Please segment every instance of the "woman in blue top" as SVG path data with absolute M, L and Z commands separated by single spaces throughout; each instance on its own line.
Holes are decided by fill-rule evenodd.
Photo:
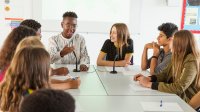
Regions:
M 123 23 L 116 23 L 111 27 L 110 34 L 110 39 L 107 39 L 104 43 L 102 48 L 98 56 L 97 63 L 98 66 L 113 66 L 113 63 L 115 59 L 116 61 L 115 65 L 118 66 L 127 66 L 132 63 L 131 62 L 132 54 L 134 50 L 133 49 L 133 41 L 130 37 L 129 30 L 128 32 L 128 27 Z

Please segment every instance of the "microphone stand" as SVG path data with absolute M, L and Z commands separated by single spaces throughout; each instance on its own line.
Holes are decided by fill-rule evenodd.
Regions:
M 115 62 L 118 57 L 118 55 L 115 55 L 113 66 L 113 71 L 110 71 L 111 74 L 117 74 L 117 71 L 115 69 Z
M 78 66 L 77 57 L 74 51 L 73 50 L 74 57 L 75 55 L 76 63 L 76 68 L 72 71 L 75 72 L 80 72 L 80 70 L 78 70 Z

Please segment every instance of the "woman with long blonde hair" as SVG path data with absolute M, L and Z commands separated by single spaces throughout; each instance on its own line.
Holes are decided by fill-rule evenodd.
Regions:
M 159 91 L 176 94 L 181 97 L 181 98 L 187 102 L 189 102 L 192 97 L 199 91 L 199 74 L 200 69 L 199 65 L 200 59 L 200 55 L 197 44 L 195 40 L 194 36 L 190 31 L 186 30 L 181 30 L 175 33 L 173 42 L 172 47 L 172 60 L 168 67 L 160 73 L 152 75 L 151 77 L 146 77 L 141 74 L 137 74 L 134 78 L 135 81 L 139 81 L 139 82 L 142 86 L 154 89 Z
M 70 89 L 77 89 L 80 85 L 80 79 L 79 77 L 75 80 L 73 80 L 69 78 L 69 79 L 63 81 L 59 80 L 53 79 L 50 80 L 50 86 L 54 89 L 59 89 L 63 90 Z M 38 36 L 31 36 L 27 38 L 26 38 L 21 41 L 17 47 L 16 52 L 22 48 L 25 47 L 31 47 L 29 46 L 36 47 L 45 48 L 41 41 L 40 42 L 40 37 Z M 50 71 L 49 76 L 56 75 L 67 75 L 68 71 L 68 68 L 67 71 L 65 67 L 62 67 L 54 69 L 50 67 L 50 69 L 49 67 Z
M 49 54 L 45 49 L 36 47 L 25 47 L 21 49 L 14 55 L 14 56 L 8 69 L 5 75 L 5 79 L 3 81 L 0 86 L 0 108 L 2 111 L 17 112 L 18 112 L 19 108 L 19 106 L 24 96 L 29 94 L 33 91 L 43 88 L 49 88 L 49 76 L 50 58 Z
M 110 34 L 110 39 L 108 39 L 105 41 L 103 46 L 98 56 L 97 61 L 97 65 L 102 66 L 113 66 L 114 59 L 115 60 L 116 60 L 115 66 L 127 66 L 132 63 L 130 62 L 132 57 L 133 49 L 133 41 L 130 37 L 130 32 L 129 34 L 128 27 L 123 23 L 116 23 L 111 27 Z

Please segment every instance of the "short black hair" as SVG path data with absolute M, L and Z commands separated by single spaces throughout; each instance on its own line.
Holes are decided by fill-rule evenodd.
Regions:
M 75 112 L 75 101 L 73 97 L 68 93 L 61 90 L 43 89 L 41 89 L 25 97 L 20 107 L 20 112 Z
M 27 19 L 23 21 L 19 24 L 22 25 L 27 26 L 34 29 L 36 31 L 38 31 L 39 28 L 41 28 L 41 24 L 35 20 L 31 19 Z
M 69 17 L 78 18 L 77 14 L 76 13 L 71 11 L 68 11 L 63 14 L 63 20 L 65 17 Z
M 167 37 L 168 38 L 173 36 L 176 31 L 177 33 L 178 29 L 177 25 L 176 25 L 172 23 L 164 23 L 158 27 L 158 30 L 164 32 L 164 33 Z

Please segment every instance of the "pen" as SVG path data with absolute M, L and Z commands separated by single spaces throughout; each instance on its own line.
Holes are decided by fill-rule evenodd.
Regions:
M 74 77 L 70 79 L 75 80 L 79 78 L 77 77 Z
M 162 107 L 162 99 L 160 102 L 160 107 Z

